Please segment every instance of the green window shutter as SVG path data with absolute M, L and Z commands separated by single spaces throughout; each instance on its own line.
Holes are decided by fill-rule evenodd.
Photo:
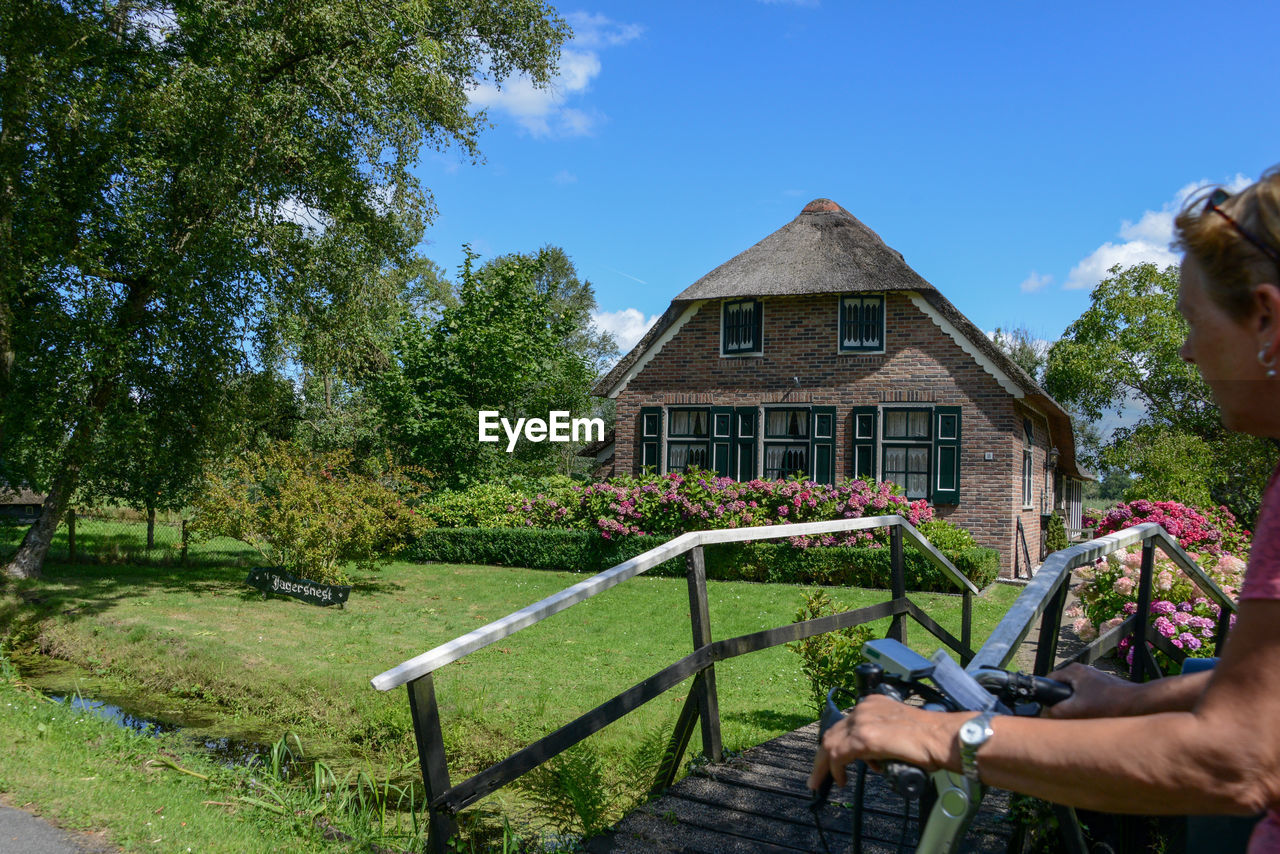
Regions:
M 641 407 L 638 422 L 638 444 L 639 453 L 635 461 L 637 474 L 649 468 L 655 472 L 660 471 L 662 436 L 663 411 L 661 407 Z
M 811 475 L 815 482 L 823 484 L 833 484 L 835 480 L 834 451 L 836 416 L 836 407 L 822 406 L 814 406 L 812 410 L 811 449 L 812 470 Z
M 731 476 L 740 481 L 750 481 L 756 478 L 756 453 L 759 427 L 758 422 L 758 411 L 756 407 L 735 407 L 732 428 L 732 457 Z
M 709 438 L 711 449 L 710 460 L 711 468 L 721 477 L 731 476 L 732 468 L 733 433 L 735 410 L 731 407 L 712 407 L 710 411 L 710 422 Z
M 876 457 L 878 409 L 874 406 L 853 407 L 851 428 L 852 444 L 852 472 L 854 477 L 871 481 L 875 480 L 875 463 Z
M 934 504 L 960 504 L 961 450 L 961 408 L 956 406 L 937 406 L 934 411 L 934 440 L 935 472 L 932 499 Z

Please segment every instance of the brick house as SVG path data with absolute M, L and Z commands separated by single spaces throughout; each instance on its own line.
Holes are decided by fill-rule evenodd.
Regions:
M 635 473 L 648 466 L 662 473 L 698 467 L 742 480 L 785 477 L 797 471 L 820 483 L 860 477 L 898 482 L 909 497 L 929 499 L 938 515 L 972 531 L 979 543 L 1000 550 L 1004 575 L 1012 574 L 1019 520 L 1032 560 L 1039 562 L 1042 514 L 1058 508 L 1070 527 L 1080 528 L 1080 485 L 1089 475 L 1077 465 L 1070 418 L 1064 409 L 870 229 L 830 199 L 812 201 L 793 221 L 712 271 L 677 296 L 653 328 L 592 390 L 616 402 L 616 429 L 611 441 L 591 450 L 605 473 Z

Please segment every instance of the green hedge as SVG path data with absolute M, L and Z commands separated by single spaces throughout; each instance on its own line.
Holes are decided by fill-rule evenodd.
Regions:
M 534 528 L 441 528 L 427 531 L 401 555 L 406 560 L 495 565 L 595 573 L 624 561 L 668 541 L 664 536 L 638 536 L 610 541 L 593 532 Z M 842 547 L 795 548 L 786 543 L 760 542 L 741 544 L 724 544 L 706 548 L 707 574 L 711 579 L 888 588 L 890 579 L 890 550 L 886 548 Z M 998 576 L 999 556 L 994 549 L 974 547 L 943 552 L 979 589 L 988 585 Z M 904 546 L 906 581 L 909 590 L 955 592 L 958 588 L 911 546 Z M 685 572 L 683 558 L 675 558 L 647 571 L 650 575 L 681 576 Z
M 429 561 L 523 567 L 532 569 L 570 571 L 595 573 L 624 561 L 666 542 L 669 538 L 662 536 L 635 536 L 615 541 L 605 540 L 595 532 L 575 530 L 526 528 L 443 528 L 428 530 L 400 555 L 401 559 L 412 561 Z M 685 573 L 683 558 L 677 558 L 650 569 L 648 574 L 677 576 Z

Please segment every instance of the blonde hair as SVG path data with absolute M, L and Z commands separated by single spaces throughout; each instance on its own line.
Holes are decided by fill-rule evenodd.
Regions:
M 1217 188 L 1210 188 L 1192 197 L 1175 219 L 1175 246 L 1193 257 L 1205 273 L 1211 298 L 1234 318 L 1242 319 L 1252 312 L 1254 286 L 1266 282 L 1280 283 L 1280 265 L 1246 238 L 1224 217 L 1205 207 L 1206 201 Z M 1266 171 L 1259 180 L 1242 191 L 1227 198 L 1219 207 L 1249 235 L 1280 255 L 1280 165 Z

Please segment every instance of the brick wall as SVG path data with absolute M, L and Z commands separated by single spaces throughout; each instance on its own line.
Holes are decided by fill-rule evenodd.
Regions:
M 852 406 L 898 403 L 962 406 L 961 497 L 959 505 L 938 507 L 938 515 L 972 531 L 979 543 L 1000 550 L 1004 575 L 1012 574 L 1016 518 L 1021 515 L 1032 560 L 1038 562 L 1040 543 L 1039 511 L 1049 426 L 1043 416 L 1013 398 L 994 378 L 902 294 L 886 295 L 886 353 L 874 355 L 840 354 L 837 347 L 838 298 L 832 294 L 763 298 L 763 355 L 730 357 L 720 356 L 720 302 L 708 301 L 617 396 L 616 472 L 634 472 L 638 414 L 640 407 L 697 404 L 740 406 L 773 403 L 837 406 L 835 473 L 838 479 L 852 476 Z M 1033 421 L 1033 507 L 1022 509 L 1023 418 Z

